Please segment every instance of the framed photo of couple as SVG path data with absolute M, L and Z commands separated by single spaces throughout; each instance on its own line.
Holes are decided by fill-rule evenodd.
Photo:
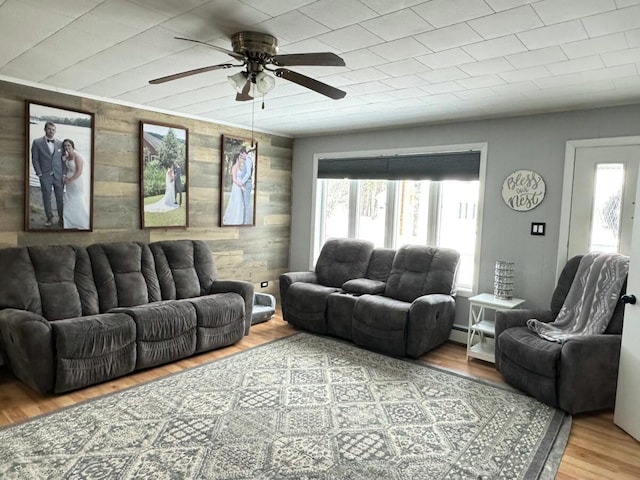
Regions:
M 66 109 L 44 104 L 26 101 L 26 124 L 25 227 L 25 231 L 92 231 L 94 143 L 94 113 Z
M 222 146 L 220 198 L 220 226 L 255 226 L 256 208 L 256 193 L 257 161 L 258 155 L 257 144 L 252 144 L 251 140 L 222 135 Z
M 140 154 L 141 176 L 141 222 L 142 228 L 188 228 L 188 196 L 187 192 L 188 164 L 188 130 L 179 126 L 140 122 Z

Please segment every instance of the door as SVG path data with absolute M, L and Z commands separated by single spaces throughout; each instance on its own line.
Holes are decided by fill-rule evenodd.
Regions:
M 640 145 L 618 145 L 616 146 L 592 146 L 576 148 L 575 155 L 568 248 L 568 258 L 591 251 L 619 252 L 628 255 L 631 247 L 631 238 L 633 215 L 640 156 Z
M 628 294 L 638 297 L 638 302 L 626 305 L 622 341 L 615 410 L 614 415 L 614 422 L 636 439 L 640 441 L 640 411 L 637 406 L 640 399 L 640 350 L 637 345 L 640 341 L 640 215 L 635 215 L 633 223 L 632 236 L 633 240 L 630 255 L 630 264 L 627 290 Z M 640 200 L 640 195 L 636 195 L 636 205 Z M 640 182 L 636 192 L 640 193 Z

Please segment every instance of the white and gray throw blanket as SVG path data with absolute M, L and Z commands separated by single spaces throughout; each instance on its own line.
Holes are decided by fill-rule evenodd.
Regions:
M 563 305 L 555 321 L 550 323 L 545 323 L 535 319 L 528 319 L 527 324 L 528 328 L 534 331 L 541 337 L 548 340 L 562 343 L 573 337 L 585 335 L 601 334 L 606 330 L 615 308 L 628 271 L 629 257 L 618 254 L 611 254 L 594 252 L 584 255 L 580 262 L 575 276 Z

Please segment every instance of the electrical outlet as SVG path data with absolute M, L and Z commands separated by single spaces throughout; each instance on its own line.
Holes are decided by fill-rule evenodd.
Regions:
M 268 281 L 263 281 L 260 283 L 260 287 L 262 288 L 264 288 L 268 287 Z

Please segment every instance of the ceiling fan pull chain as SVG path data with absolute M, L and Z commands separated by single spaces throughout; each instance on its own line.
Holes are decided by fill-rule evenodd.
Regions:
M 255 109 L 255 94 L 252 98 L 252 111 L 251 130 L 251 146 L 253 149 L 254 145 L 254 129 Z

